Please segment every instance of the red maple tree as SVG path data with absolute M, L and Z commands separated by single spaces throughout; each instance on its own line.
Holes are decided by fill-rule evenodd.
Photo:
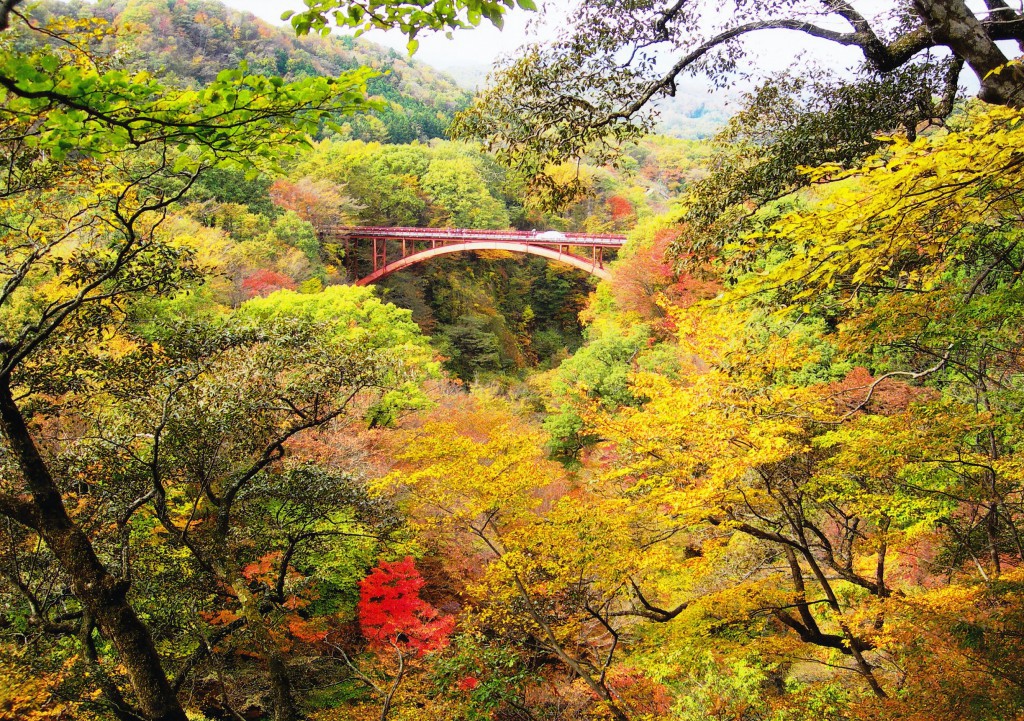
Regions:
M 636 214 L 632 203 L 627 199 L 621 196 L 616 195 L 609 197 L 606 201 L 609 213 L 614 221 L 620 221 L 630 219 Z
M 381 561 L 360 584 L 360 600 L 358 606 L 359 623 L 364 636 L 374 647 L 385 648 L 391 645 L 419 656 L 446 646 L 455 624 L 453 616 L 443 615 L 434 607 L 419 596 L 424 582 L 411 556 L 400 561 L 393 562 Z
M 243 281 L 241 286 L 246 298 L 252 298 L 258 296 L 265 296 L 277 290 L 284 289 L 294 290 L 297 286 L 294 280 L 284 274 L 268 269 L 261 269 L 254 272 Z

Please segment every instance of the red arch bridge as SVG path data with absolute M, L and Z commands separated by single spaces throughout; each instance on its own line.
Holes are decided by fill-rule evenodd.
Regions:
M 357 278 L 356 285 L 366 285 L 405 268 L 441 255 L 469 251 L 496 250 L 536 255 L 567 264 L 604 279 L 610 276 L 604 268 L 604 251 L 622 248 L 626 236 L 543 231 L 483 230 L 468 229 L 391 227 L 357 227 L 343 226 L 330 229 L 326 235 L 344 243 L 347 257 L 356 257 L 350 252 L 360 243 L 372 248 L 372 272 Z

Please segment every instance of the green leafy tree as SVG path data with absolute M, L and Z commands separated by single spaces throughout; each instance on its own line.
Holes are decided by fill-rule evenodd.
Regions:
M 244 170 L 216 167 L 208 170 L 197 181 L 188 200 L 201 201 L 210 200 L 220 203 L 241 204 L 246 206 L 251 213 L 272 216 L 275 211 L 268 191 L 271 185 L 271 180 L 263 175 L 250 179 Z
M 476 316 L 466 316 L 454 325 L 443 328 L 442 352 L 449 356 L 446 364 L 453 374 L 466 381 L 473 381 L 479 372 L 498 371 L 501 367 L 500 348 L 497 337 L 488 327 L 489 319 Z
M 201 280 L 192 251 L 163 238 L 158 231 L 169 209 L 184 198 L 202 175 L 215 167 L 257 169 L 303 143 L 331 116 L 369 109 L 364 86 L 373 72 L 357 68 L 335 78 L 315 77 L 292 82 L 251 74 L 246 66 L 223 71 L 203 89 L 175 90 L 145 72 L 128 73 L 101 50 L 113 33 L 101 20 L 58 16 L 40 26 L 23 13 L 24 4 L 14 0 L 0 4 L 0 146 L 7 171 L 0 186 L 3 279 L 0 294 L 0 433 L 5 459 L 0 496 L 0 513 L 16 527 L 39 538 L 67 578 L 68 595 L 77 604 L 86 654 L 93 656 L 92 631 L 97 629 L 126 673 L 127 686 L 105 685 L 107 701 L 123 717 L 184 721 L 185 715 L 149 628 L 129 599 L 133 578 L 90 538 L 90 526 L 76 511 L 72 493 L 77 487 L 53 459 L 39 428 L 63 412 L 64 394 L 78 389 L 74 380 L 88 354 L 82 342 L 122 324 L 135 300 L 170 295 Z M 172 525 L 155 464 L 153 486 L 133 512 L 147 504 Z M 275 458 L 280 444 L 267 435 L 252 468 L 259 471 Z M 333 411 L 315 401 L 316 409 L 295 427 L 283 431 L 288 437 L 304 424 L 323 422 Z M 312 374 L 302 392 L 316 394 L 313 382 L 337 389 L 345 380 Z M 238 495 L 241 477 L 229 474 L 224 500 Z M 230 584 L 236 576 L 229 563 L 222 578 Z M 289 705 L 283 694 L 277 708 L 287 717 Z M 165 379 L 173 387 L 189 380 L 179 376 Z M 404 18 L 406 28 L 422 19 L 418 15 Z M 175 392 L 155 383 L 149 390 Z
M 372 29 L 398 29 L 410 38 L 409 49 L 413 53 L 419 45 L 415 35 L 425 30 L 450 32 L 456 29 L 477 26 L 484 18 L 500 29 L 503 24 L 503 15 L 507 9 L 516 7 L 514 0 L 456 0 L 452 2 L 436 2 L 424 3 L 374 0 L 344 4 L 334 0 L 318 0 L 307 5 L 308 10 L 300 13 L 286 12 L 281 19 L 289 19 L 299 35 L 314 30 L 324 33 L 330 32 L 329 22 L 333 20 L 337 25 L 355 28 L 360 32 Z M 532 0 L 518 0 L 518 7 L 531 10 L 536 8 Z
M 449 159 L 437 158 L 432 161 L 422 180 L 424 189 L 431 195 L 434 203 L 432 224 L 440 226 L 471 228 L 508 228 L 509 217 L 501 202 L 491 195 L 472 161 L 463 158 Z
M 320 245 L 315 228 L 292 211 L 286 211 L 275 223 L 273 229 L 275 236 L 289 245 L 299 249 L 311 260 L 318 260 L 320 255 Z

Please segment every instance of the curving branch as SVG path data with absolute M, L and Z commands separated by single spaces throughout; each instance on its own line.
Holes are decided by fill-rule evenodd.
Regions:
M 690 601 L 681 603 L 672 609 L 664 609 L 654 605 L 645 597 L 636 583 L 630 578 L 630 585 L 635 596 L 642 608 L 610 613 L 609 616 L 636 616 L 660 623 L 664 623 L 673 620 L 689 607 Z
M 181 689 L 195 668 L 212 653 L 214 646 L 245 625 L 245 619 L 241 617 L 226 624 L 207 636 L 203 638 L 203 642 L 198 647 L 185 661 L 171 683 L 172 690 L 177 694 Z
M 617 120 L 628 120 L 642 109 L 659 93 L 666 92 L 669 96 L 674 95 L 676 78 L 714 50 L 730 41 L 755 32 L 766 30 L 790 30 L 845 46 L 860 47 L 870 65 L 879 72 L 888 72 L 901 66 L 918 53 L 935 45 L 930 33 L 923 27 L 908 33 L 888 45 L 882 43 L 863 17 L 853 13 L 858 19 L 855 27 L 864 26 L 865 30 L 849 33 L 830 30 L 799 19 L 780 19 L 749 22 L 726 30 L 705 41 L 678 60 L 660 77 L 648 83 L 634 101 L 596 123 L 595 127 L 607 125 Z

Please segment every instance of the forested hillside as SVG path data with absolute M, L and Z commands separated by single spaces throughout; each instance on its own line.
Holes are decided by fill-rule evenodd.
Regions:
M 366 115 L 348 117 L 343 121 L 345 136 L 371 141 L 402 143 L 443 137 L 454 113 L 467 105 L 471 96 L 446 76 L 395 51 L 350 36 L 298 38 L 285 29 L 270 26 L 250 13 L 235 11 L 214 0 L 124 0 L 64 3 L 48 0 L 35 13 L 41 17 L 64 15 L 99 18 L 131 30 L 131 42 L 127 47 L 118 42 L 117 53 L 122 64 L 151 71 L 169 83 L 200 87 L 215 79 L 218 73 L 246 62 L 251 73 L 276 76 L 291 80 L 315 76 L 331 76 L 360 67 L 369 67 L 379 74 L 368 82 L 368 94 L 386 100 L 386 107 Z
M 490 87 L 469 99 L 427 69 L 344 36 L 350 29 L 461 33 L 535 7 L 530 0 L 317 0 L 293 16 L 286 32 L 206 2 L 53 5 L 0 1 L 0 574 L 0 721 L 1002 721 L 1024 719 L 1024 233 L 1024 75 L 1003 40 L 1024 45 L 1024 14 L 996 1 L 985 14 L 959 0 L 900 2 L 894 14 L 843 1 L 579 3 L 560 35 L 502 66 Z M 337 230 L 352 225 L 612 233 L 628 237 L 602 280 L 543 257 L 489 249 L 434 257 L 364 287 L 353 284 L 377 263 L 372 249 Z M 862 50 L 862 68 L 798 64 L 757 84 L 713 138 L 697 141 L 651 135 L 650 105 L 704 76 L 724 83 L 766 46 L 733 41 L 768 27 Z M 977 99 L 958 86 L 962 71 L 978 76 Z

